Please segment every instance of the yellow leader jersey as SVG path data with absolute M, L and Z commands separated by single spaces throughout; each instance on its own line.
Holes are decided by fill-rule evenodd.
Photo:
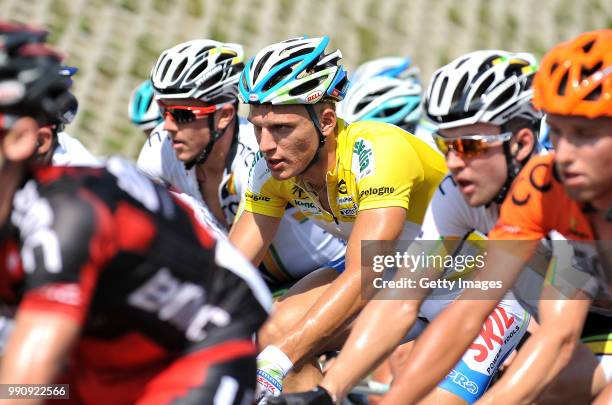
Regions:
M 317 195 L 307 182 L 298 177 L 280 181 L 273 178 L 260 152 L 256 158 L 250 172 L 244 204 L 244 209 L 250 212 L 281 218 L 288 203 L 295 206 L 305 215 L 333 234 L 347 240 L 359 211 L 376 208 L 401 207 L 406 209 L 406 222 L 402 239 L 412 239 L 417 236 L 428 204 L 436 188 L 447 172 L 443 156 L 426 143 L 396 126 L 374 121 L 362 121 L 347 125 L 339 118 L 338 125 L 335 168 L 326 175 L 327 191 L 331 212 L 324 210 Z

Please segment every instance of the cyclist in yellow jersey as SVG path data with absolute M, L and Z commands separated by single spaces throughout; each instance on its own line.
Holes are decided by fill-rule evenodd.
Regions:
M 422 141 L 395 126 L 373 122 L 360 122 L 346 126 L 335 114 L 335 102 L 343 98 L 347 85 L 346 72 L 339 63 L 341 52 L 324 53 L 329 38 L 317 38 L 296 38 L 266 47 L 249 61 L 241 77 L 239 86 L 241 99 L 251 105 L 249 119 L 254 126 L 261 153 L 250 171 L 250 180 L 243 211 L 230 234 L 230 239 L 253 263 L 259 263 L 266 248 L 274 236 L 285 207 L 291 204 L 329 231 L 348 240 L 346 270 L 340 274 L 327 269 L 312 274 L 300 281 L 277 307 L 277 313 L 259 335 L 260 347 L 265 347 L 258 359 L 258 399 L 282 392 L 284 378 L 294 365 L 299 365 L 301 383 L 289 387 L 289 379 L 285 382 L 287 389 L 313 388 L 320 376 L 312 361 L 322 351 L 340 348 L 342 340 L 338 335 L 366 302 L 361 295 L 360 253 L 362 240 L 393 240 L 414 238 L 419 230 L 428 202 L 446 171 L 443 157 Z

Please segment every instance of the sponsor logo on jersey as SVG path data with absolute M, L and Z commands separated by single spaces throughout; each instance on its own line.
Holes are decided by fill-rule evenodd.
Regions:
M 358 175 L 358 179 L 360 180 L 370 175 L 374 174 L 374 169 L 375 165 L 373 153 L 372 146 L 370 142 L 362 138 L 358 138 L 354 144 L 353 153 L 353 169 Z
M 267 202 L 271 201 L 271 198 L 266 196 L 256 194 L 252 192 L 248 191 L 245 194 L 245 198 L 249 200 L 254 202 L 261 201 L 265 201 Z
M 358 207 L 355 203 L 353 206 L 354 207 L 341 209 L 339 211 L 341 215 L 345 216 L 349 216 L 353 217 L 357 215 Z
M 467 376 L 454 369 L 448 374 L 448 378 L 455 384 L 461 387 L 470 393 L 474 395 L 478 393 L 478 386 L 475 382 L 470 380 Z
M 321 215 L 321 211 L 313 202 L 306 200 L 293 199 L 293 204 L 301 211 L 308 214 L 315 215 Z
M 390 194 L 394 192 L 396 188 L 392 187 L 383 186 L 379 187 L 371 187 L 367 189 L 363 190 L 361 190 L 359 195 L 360 197 L 361 198 L 373 195 L 381 196 Z
M 307 101 L 305 102 L 310 102 L 319 98 L 322 96 L 322 92 L 319 90 L 320 91 L 316 91 L 308 95 L 305 100 Z
M 353 205 L 352 204 L 354 203 L 353 196 L 351 195 L 343 197 L 337 197 L 337 203 L 339 206 L 349 204 Z
M 251 177 L 252 176 L 252 172 L 257 163 L 263 156 L 264 155 L 260 152 L 257 152 L 254 157 L 251 165 L 249 171 L 249 177 Z
M 347 188 L 346 183 L 344 179 L 341 179 L 338 184 L 337 187 L 338 192 L 341 194 L 347 194 Z
M 301 199 L 305 198 L 306 194 L 306 193 L 302 188 L 297 185 L 294 185 L 292 188 L 292 193 L 296 198 Z
M 469 348 L 469 355 L 463 357 L 469 368 L 484 374 L 492 375 L 496 370 L 501 356 L 506 354 L 509 348 L 507 346 L 519 332 L 520 326 L 515 317 L 511 313 L 507 313 L 503 307 L 498 306 L 486 320 L 481 330 L 479 335 Z
M 175 277 L 168 268 L 161 268 L 148 280 L 128 296 L 128 303 L 132 306 L 146 312 L 155 313 L 161 321 L 170 323 L 185 333 L 186 338 L 194 342 L 199 342 L 205 339 L 207 335 L 205 329 L 210 324 L 220 328 L 227 326 L 231 321 L 231 315 L 225 310 L 216 306 L 206 304 L 206 293 L 200 285 L 187 281 L 183 281 Z

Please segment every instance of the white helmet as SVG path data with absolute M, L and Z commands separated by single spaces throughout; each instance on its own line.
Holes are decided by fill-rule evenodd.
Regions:
M 151 80 L 156 91 L 156 99 L 179 99 L 194 98 L 205 102 L 209 102 L 223 97 L 236 98 L 238 80 L 243 67 L 243 49 L 241 45 L 221 42 L 210 40 L 200 39 L 179 44 L 163 52 L 157 61 L 151 73 Z
M 533 94 L 532 83 L 537 67 L 535 57 L 528 53 L 513 53 L 497 50 L 484 50 L 470 53 L 460 57 L 435 72 L 429 85 L 424 102 L 423 108 L 427 118 L 434 122 L 439 129 L 444 129 L 473 124 L 478 122 L 501 126 L 513 118 L 520 117 L 534 121 L 541 118 L 541 113 L 534 109 L 531 102 Z
M 411 59 L 407 57 L 383 57 L 366 62 L 359 66 L 355 71 L 351 77 L 351 83 L 360 83 L 372 78 L 382 76 L 408 80 L 415 80 L 420 82 L 419 75 L 419 68 L 413 65 Z
M 343 56 L 339 50 L 326 54 L 325 49 L 329 41 L 328 36 L 317 38 L 295 38 L 267 46 L 249 60 L 242 74 L 239 86 L 241 101 L 250 104 L 314 104 L 326 97 L 338 101 L 344 97 L 348 83 L 346 72 L 339 62 Z
M 407 80 L 402 80 L 391 77 L 380 76 L 352 84 L 340 106 L 340 114 L 346 121 L 351 122 L 362 120 L 373 120 L 387 122 L 402 127 L 414 127 L 420 118 L 420 110 L 419 106 L 421 98 L 422 88 L 419 82 L 413 79 Z

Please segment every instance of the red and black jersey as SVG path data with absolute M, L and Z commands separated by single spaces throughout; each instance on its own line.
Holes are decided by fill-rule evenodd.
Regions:
M 15 195 L 9 230 L 5 230 L 0 245 L 0 299 L 5 303 L 19 306 L 19 310 L 60 312 L 83 324 L 83 337 L 80 343 L 80 353 L 100 366 L 135 365 L 179 355 L 226 340 L 250 337 L 265 320 L 270 303 L 269 294 L 254 268 L 225 241 L 216 240 L 195 218 L 191 210 L 161 187 L 148 180 L 129 164 L 117 158 L 111 158 L 105 168 L 48 167 L 36 169 Z M 16 254 L 19 249 L 21 261 Z

